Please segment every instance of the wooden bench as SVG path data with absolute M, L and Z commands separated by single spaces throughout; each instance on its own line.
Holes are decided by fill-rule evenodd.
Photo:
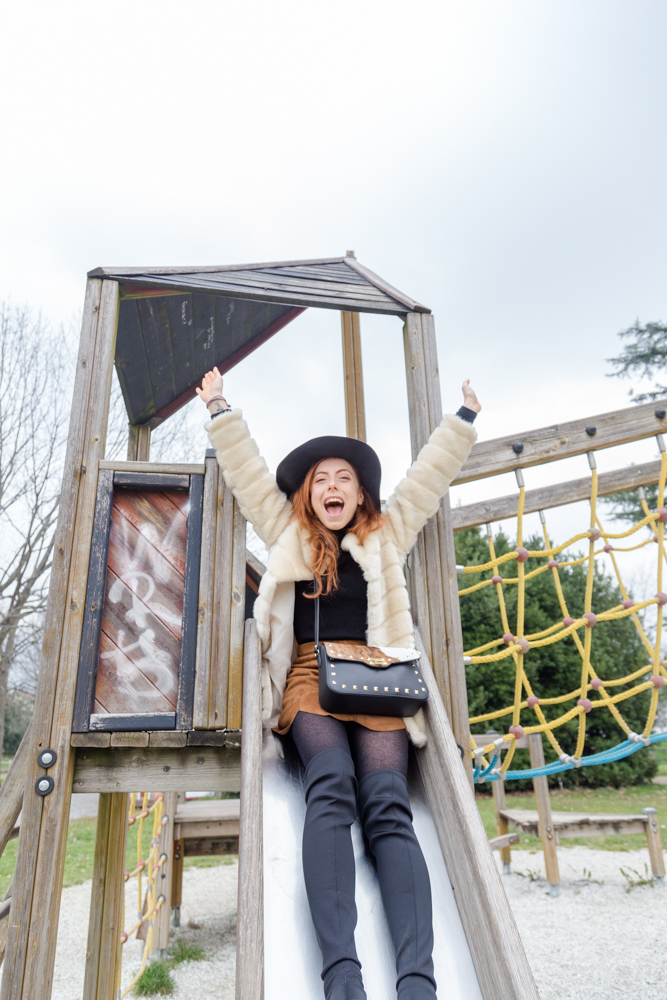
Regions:
M 182 894 L 183 862 L 184 857 L 231 855 L 238 854 L 240 807 L 240 799 L 208 800 L 204 799 L 186 800 L 183 793 L 179 793 L 177 806 L 174 817 L 174 834 L 173 871 L 171 889 L 171 903 L 174 927 L 179 925 Z

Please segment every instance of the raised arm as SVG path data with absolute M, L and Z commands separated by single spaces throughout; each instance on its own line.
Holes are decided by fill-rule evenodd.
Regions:
M 250 521 L 261 539 L 270 547 L 275 543 L 291 518 L 292 506 L 277 485 L 249 432 L 240 410 L 230 408 L 222 395 L 222 377 L 216 367 L 204 377 L 201 389 L 196 390 L 213 416 L 207 426 L 208 435 L 227 484 L 231 488 L 245 518 Z
M 419 532 L 429 518 L 436 513 L 443 497 L 465 461 L 478 434 L 471 423 L 481 407 L 467 379 L 463 386 L 464 404 L 457 415 L 446 415 L 435 430 L 386 504 L 387 528 L 400 553 L 405 558 L 415 542 Z

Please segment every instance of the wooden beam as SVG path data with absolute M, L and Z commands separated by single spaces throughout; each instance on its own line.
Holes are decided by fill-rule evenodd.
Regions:
M 202 791 L 240 791 L 240 750 L 226 747 L 194 747 L 166 748 L 149 746 L 144 748 L 108 747 L 77 749 L 73 777 L 73 791 L 82 793 L 88 792 L 132 791 L 138 788 L 160 788 L 166 791 L 177 791 L 183 788 Z
M 437 513 L 425 526 L 408 560 L 408 583 L 413 613 L 427 648 L 457 743 L 461 747 L 472 784 L 470 761 L 469 719 L 454 544 L 450 504 L 448 494 L 443 500 Z M 442 414 L 434 320 L 431 315 L 409 313 L 404 328 L 404 341 L 410 420 L 412 454 L 414 460 L 442 419 Z
M 240 804 L 240 821 L 236 971 L 236 1000 L 262 1000 L 264 991 L 263 834 L 262 780 L 261 661 L 261 650 L 255 619 L 248 619 L 245 624 L 245 651 L 244 655 L 242 781 Z
M 165 957 L 169 942 L 171 909 L 172 883 L 174 868 L 174 826 L 178 800 L 178 791 L 165 792 L 163 818 L 164 822 L 160 832 L 160 840 L 158 852 L 159 858 L 163 853 L 167 855 L 167 859 L 161 870 L 158 880 L 160 884 L 157 895 L 165 895 L 165 901 L 158 912 L 154 925 L 154 937 L 153 946 L 161 953 L 161 957 Z
M 346 430 L 347 436 L 366 442 L 366 429 L 360 327 L 359 313 L 342 311 L 341 316 L 345 398 Z
M 205 460 L 205 473 L 202 518 L 202 539 L 200 559 L 197 644 L 193 712 L 193 727 L 207 729 L 209 725 L 209 706 L 211 697 L 213 624 L 215 616 L 214 589 L 216 566 L 216 520 L 217 516 L 219 471 L 215 454 L 211 449 Z
M 500 846 L 500 841 L 509 836 L 509 829 L 506 821 L 501 811 L 506 807 L 505 784 L 502 778 L 491 783 L 492 787 L 498 836 L 495 839 L 499 844 L 498 848 L 492 846 L 492 849 L 500 849 L 504 874 L 509 874 L 511 870 L 511 851 L 509 846 L 512 841 L 508 841 Z
M 100 796 L 97 820 L 97 830 L 92 883 L 84 984 L 82 1000 L 115 1000 L 120 982 L 121 954 L 120 936 L 122 932 L 125 856 L 127 834 L 128 794 L 105 793 Z
M 233 546 L 231 562 L 231 598 L 228 612 L 230 621 L 229 632 L 228 675 L 226 728 L 232 730 L 242 729 L 244 642 L 246 557 L 246 521 L 242 514 L 237 501 L 230 494 L 233 512 Z
M 138 425 L 128 424 L 128 433 L 127 462 L 137 462 L 148 463 L 150 455 L 151 428 L 149 423 Z
M 518 493 L 473 504 L 452 508 L 452 523 L 455 531 L 518 516 Z M 587 477 L 525 492 L 524 514 L 590 499 L 591 479 Z M 659 478 L 661 462 L 655 461 L 598 475 L 598 496 L 606 496 L 619 492 L 657 483 Z
M 667 399 L 589 417 L 584 419 L 550 426 L 480 442 L 475 444 L 454 485 L 583 454 L 592 450 L 600 450 L 667 432 Z M 515 452 L 513 445 L 523 445 L 519 454 Z M 591 436 L 587 432 L 587 428 L 596 430 Z
M 558 895 L 560 881 L 556 843 L 556 835 L 552 814 L 548 783 L 546 776 L 533 777 L 533 785 L 539 819 L 539 834 L 541 841 L 544 855 L 546 876 L 551 888 L 551 895 Z M 545 763 L 542 739 L 541 733 L 534 733 L 527 736 L 531 768 L 543 767 Z
M 150 474 L 169 474 L 182 475 L 205 474 L 205 465 L 198 463 L 161 463 L 142 461 L 100 460 L 98 469 L 103 469 L 122 472 L 132 472 Z
M 417 751 L 416 756 L 447 870 L 452 886 L 484 1000 L 538 1000 L 537 990 L 511 910 L 509 906 L 467 775 L 463 765 L 424 645 L 419 634 L 416 641 L 422 653 L 422 674 L 430 691 L 425 713 L 428 742 L 424 749 Z
M 0 996 L 5 1000 L 46 1000 L 50 997 L 69 812 L 74 755 L 69 746 L 96 492 L 97 466 L 104 453 L 118 308 L 118 283 L 90 279 L 87 286 L 55 542 L 40 671 L 30 743 L 29 765 L 24 790 L 21 834 L 16 865 L 16 889 L 11 912 L 6 960 Z M 36 761 L 39 750 L 48 748 L 57 751 L 57 762 L 49 771 L 56 784 L 45 798 L 36 794 L 35 782 L 43 772 Z
M 31 741 L 29 726 L 9 767 L 8 772 L 0 789 L 0 857 L 4 852 L 7 842 L 15 837 L 14 833 L 22 805 L 26 775 L 29 769 L 29 761 Z
M 657 812 L 655 808 L 651 807 L 647 807 L 642 810 L 643 814 L 646 818 L 646 829 L 647 843 L 652 873 L 654 877 L 662 882 L 665 880 L 665 864 Z

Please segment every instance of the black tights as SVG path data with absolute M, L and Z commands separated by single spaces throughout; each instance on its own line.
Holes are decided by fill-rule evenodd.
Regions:
M 357 917 L 355 901 L 355 868 L 351 829 L 358 812 L 370 852 L 375 857 L 379 885 L 395 951 L 399 1000 L 435 1000 L 432 954 L 433 941 L 430 886 L 427 868 L 413 828 L 407 784 L 408 742 L 405 730 L 377 732 L 352 722 L 344 723 L 331 717 L 298 712 L 290 730 L 305 768 L 306 811 L 302 852 L 305 883 L 314 925 L 323 958 L 322 974 L 326 1000 L 365 1000 L 354 936 Z
M 361 781 L 372 770 L 395 770 L 407 778 L 408 754 L 408 741 L 405 729 L 379 732 L 371 730 L 353 722 L 342 722 L 332 717 L 299 712 L 296 716 L 290 731 L 303 764 L 306 768 L 314 756 L 324 750 L 341 750 L 349 754 L 354 762 L 357 781 Z

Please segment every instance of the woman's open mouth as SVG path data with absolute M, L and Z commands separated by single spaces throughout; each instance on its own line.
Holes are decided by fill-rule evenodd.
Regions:
M 339 497 L 334 496 L 326 498 L 323 503 L 324 508 L 327 515 L 333 518 L 339 517 L 344 512 L 344 501 Z

